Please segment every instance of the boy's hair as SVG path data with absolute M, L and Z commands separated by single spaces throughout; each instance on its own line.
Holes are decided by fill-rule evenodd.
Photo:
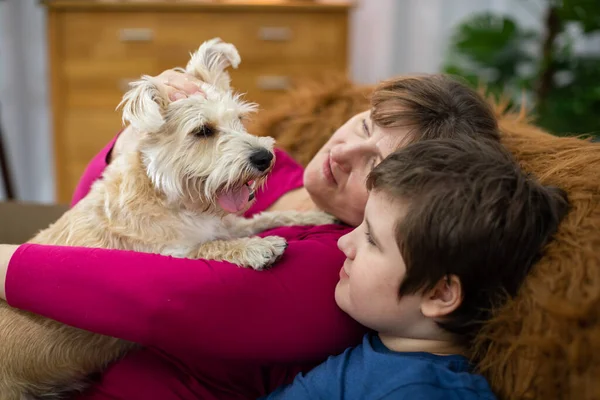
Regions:
M 374 91 L 371 98 L 372 113 L 371 118 L 376 125 L 386 128 L 393 128 L 402 127 L 410 129 L 409 142 L 424 140 L 456 137 L 457 133 L 471 137 L 495 140 L 499 140 L 498 125 L 492 107 L 483 97 L 463 83 L 446 75 L 438 74 L 433 75 L 407 76 L 390 79 L 379 84 Z
M 566 194 L 562 189 L 543 185 L 524 173 L 503 146 L 492 140 L 456 139 L 436 139 L 413 143 L 386 158 L 369 175 L 367 185 L 369 189 L 409 203 L 406 216 L 397 222 L 395 230 L 396 240 L 406 265 L 406 275 L 399 288 L 400 295 L 430 290 L 442 279 L 455 275 L 460 279 L 463 294 L 462 305 L 437 324 L 448 331 L 460 335 L 466 340 L 471 340 L 491 314 L 507 297 L 515 295 L 524 279 L 557 229 L 560 221 L 569 209 Z

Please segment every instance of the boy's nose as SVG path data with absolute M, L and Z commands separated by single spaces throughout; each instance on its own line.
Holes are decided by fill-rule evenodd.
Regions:
M 354 255 L 353 246 L 351 246 L 351 236 L 352 232 L 349 233 L 339 238 L 337 244 L 339 249 L 343 252 L 346 257 L 346 258 L 353 259 Z

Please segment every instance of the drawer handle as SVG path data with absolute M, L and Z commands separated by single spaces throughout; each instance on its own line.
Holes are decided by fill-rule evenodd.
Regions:
M 287 27 L 260 27 L 258 34 L 259 39 L 265 41 L 288 41 L 292 39 L 292 32 L 291 28 Z
M 154 30 L 149 28 L 122 28 L 119 33 L 119 37 L 121 42 L 149 42 L 153 40 L 154 36 Z
M 289 77 L 285 76 L 259 76 L 257 80 L 257 85 L 259 89 L 269 91 L 277 91 L 286 90 L 291 87 L 291 81 Z
M 119 80 L 118 85 L 120 90 L 124 93 L 128 91 L 131 87 L 130 84 L 134 82 L 138 79 L 132 78 L 123 78 Z

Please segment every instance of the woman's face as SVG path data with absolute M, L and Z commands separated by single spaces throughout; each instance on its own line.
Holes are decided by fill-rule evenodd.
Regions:
M 312 199 L 319 208 L 335 216 L 344 222 L 352 226 L 358 226 L 363 219 L 364 211 L 368 196 L 366 188 L 366 178 L 374 166 L 402 145 L 407 136 L 408 129 L 402 128 L 382 128 L 373 124 L 370 117 L 370 110 L 354 116 L 335 132 L 329 140 L 319 151 L 306 167 L 304 174 L 304 184 Z

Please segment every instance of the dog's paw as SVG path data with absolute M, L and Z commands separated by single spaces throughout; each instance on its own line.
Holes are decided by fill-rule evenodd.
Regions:
M 336 222 L 336 218 L 330 214 L 320 211 L 309 211 L 305 212 L 299 212 L 299 220 L 300 224 L 307 225 L 323 225 L 332 224 Z
M 272 267 L 282 255 L 287 247 L 287 242 L 284 238 L 276 236 L 268 236 L 263 238 L 253 238 L 252 242 L 249 243 L 245 253 L 245 260 L 242 261 L 243 266 L 251 268 L 255 270 L 263 270 Z

